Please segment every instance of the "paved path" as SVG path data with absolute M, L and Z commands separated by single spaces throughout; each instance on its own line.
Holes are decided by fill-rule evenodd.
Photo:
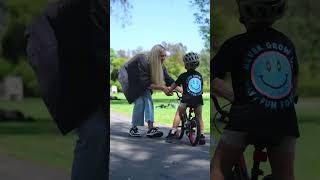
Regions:
M 164 137 L 155 139 L 151 139 L 147 137 L 131 137 L 127 135 L 130 127 L 130 118 L 119 113 L 111 112 L 110 116 L 111 126 L 111 143 L 110 174 L 111 180 L 182 180 L 180 179 L 189 180 L 209 180 L 209 143 L 203 146 L 192 147 L 186 139 L 172 143 L 166 143 Z M 164 132 L 164 135 L 168 134 L 169 128 L 164 126 L 160 126 L 160 130 Z M 144 134 L 147 130 L 146 127 L 140 128 Z
M 69 180 L 70 176 L 68 172 L 60 170 L 53 169 L 48 167 L 46 167 L 29 162 L 17 159 L 13 157 L 7 156 L 9 155 L 0 154 L 0 180 Z

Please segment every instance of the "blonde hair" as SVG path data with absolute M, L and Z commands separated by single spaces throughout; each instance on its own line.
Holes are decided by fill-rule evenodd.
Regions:
M 164 85 L 165 85 L 164 78 L 164 77 L 160 55 L 162 53 L 167 53 L 164 51 L 166 51 L 164 47 L 162 45 L 158 44 L 154 46 L 153 46 L 149 53 L 148 54 L 148 59 L 150 63 L 151 83 L 152 82 L 153 84 Z

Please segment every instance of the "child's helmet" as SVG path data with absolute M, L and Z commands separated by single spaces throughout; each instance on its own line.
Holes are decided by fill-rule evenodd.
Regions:
M 185 67 L 187 70 L 192 69 L 196 69 L 199 65 L 199 58 L 198 54 L 193 52 L 188 52 L 190 53 L 185 54 L 183 58 L 183 61 L 185 65 Z
M 243 24 L 243 22 L 248 23 L 274 23 L 274 22 L 282 17 L 287 8 L 287 0 L 236 0 L 238 4 L 239 8 L 240 16 L 240 20 Z

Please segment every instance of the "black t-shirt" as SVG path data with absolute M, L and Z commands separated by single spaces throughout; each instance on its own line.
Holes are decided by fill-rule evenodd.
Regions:
M 248 131 L 298 137 L 299 133 L 294 103 L 294 79 L 297 78 L 298 70 L 297 59 L 293 43 L 283 34 L 271 28 L 257 32 L 253 32 L 241 34 L 231 38 L 224 43 L 214 58 L 211 64 L 211 79 L 216 78 L 224 79 L 226 72 L 231 72 L 232 84 L 235 99 L 231 109 L 230 123 L 225 128 L 240 131 Z
M 203 100 L 202 96 L 203 92 L 203 82 L 202 75 L 198 72 L 194 70 L 189 70 L 189 71 L 182 73 L 174 83 L 180 86 L 181 84 L 183 88 L 183 93 L 181 102 L 192 106 L 203 105 Z

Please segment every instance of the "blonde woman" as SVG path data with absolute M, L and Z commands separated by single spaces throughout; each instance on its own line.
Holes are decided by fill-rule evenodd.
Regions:
M 132 127 L 129 132 L 129 136 L 140 137 L 141 135 L 138 130 L 137 126 L 144 126 L 144 121 L 148 123 L 148 128 L 147 137 L 161 137 L 163 134 L 163 132 L 159 131 L 158 128 L 153 126 L 154 120 L 154 110 L 153 101 L 151 96 L 153 90 L 157 90 L 162 91 L 167 95 L 171 95 L 168 88 L 174 81 L 168 74 L 167 70 L 163 64 L 166 58 L 166 49 L 160 44 L 153 46 L 149 53 L 145 54 L 139 54 L 135 56 L 125 64 L 121 69 L 119 75 L 119 80 L 122 86 L 124 94 L 129 103 L 134 103 L 132 118 Z

